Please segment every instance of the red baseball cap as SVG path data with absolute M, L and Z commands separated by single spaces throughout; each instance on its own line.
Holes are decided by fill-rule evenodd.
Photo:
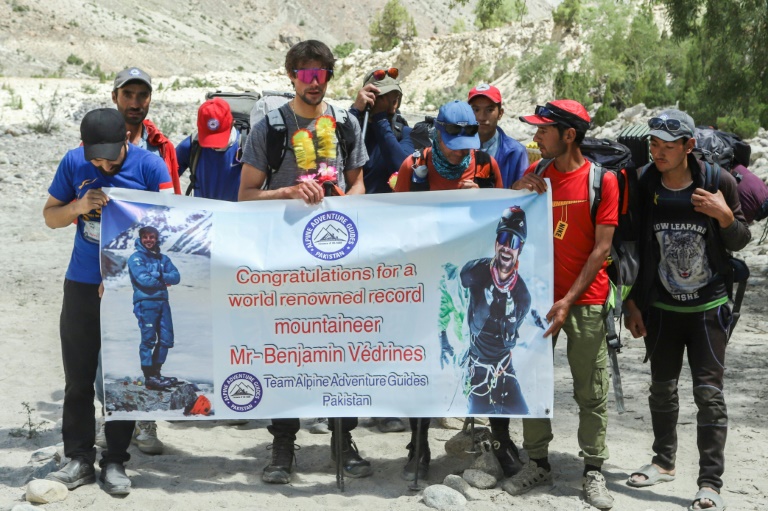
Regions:
M 549 102 L 544 106 L 537 106 L 534 115 L 518 117 L 521 121 L 535 126 L 562 124 L 576 129 L 580 131 L 587 131 L 591 125 L 591 118 L 584 106 L 575 100 L 563 99 Z
M 499 89 L 494 86 L 484 83 L 477 86 L 470 91 L 468 95 L 468 102 L 471 103 L 472 99 L 478 96 L 485 96 L 493 102 L 497 104 L 501 105 L 502 101 L 502 97 Z
M 224 100 L 220 98 L 214 98 L 207 101 L 201 105 L 198 111 L 197 125 L 198 127 L 198 138 L 200 146 L 206 148 L 223 148 L 228 146 L 233 119 L 229 104 Z

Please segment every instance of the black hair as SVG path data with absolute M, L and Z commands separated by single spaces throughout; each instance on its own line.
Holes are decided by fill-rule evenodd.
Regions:
M 300 64 L 313 60 L 320 62 L 322 68 L 333 71 L 336 60 L 328 46 L 322 42 L 317 40 L 306 40 L 298 43 L 291 47 L 286 55 L 285 62 L 285 68 L 289 76 L 294 76 L 294 70 L 299 68 Z
M 561 140 L 564 134 L 567 129 L 573 128 L 576 132 L 574 142 L 578 147 L 582 143 L 586 135 L 586 131 L 580 131 L 575 128 L 574 127 L 559 123 L 555 124 L 559 133 Z

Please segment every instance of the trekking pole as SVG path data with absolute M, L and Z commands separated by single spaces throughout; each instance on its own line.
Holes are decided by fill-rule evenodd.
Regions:
M 463 431 L 465 434 L 467 431 L 467 426 L 469 426 L 470 436 L 472 444 L 471 450 L 464 451 L 471 454 L 475 454 L 478 452 L 476 448 L 477 445 L 475 433 L 475 417 L 467 417 L 464 424 Z
M 334 418 L 334 443 L 333 447 L 336 455 L 336 475 L 337 487 L 344 493 L 343 455 L 342 426 L 342 418 Z
M 365 109 L 362 130 L 362 138 L 364 142 L 365 140 L 365 136 L 366 136 L 369 114 L 371 110 L 371 106 L 372 105 L 368 104 Z
M 419 491 L 422 489 L 419 485 L 419 473 L 421 452 L 422 446 L 421 447 L 422 423 L 422 417 L 417 420 L 417 427 L 414 453 L 416 464 L 415 477 L 413 483 L 410 484 L 408 488 L 413 491 Z

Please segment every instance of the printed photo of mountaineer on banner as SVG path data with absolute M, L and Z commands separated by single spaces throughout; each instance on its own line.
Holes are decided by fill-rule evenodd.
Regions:
M 507 190 L 467 190 L 411 194 L 327 197 L 316 207 L 296 201 L 224 202 L 113 189 L 102 217 L 102 270 L 105 288 L 102 310 L 104 388 L 108 420 L 161 419 L 172 420 L 339 417 L 430 417 L 495 416 L 543 418 L 553 416 L 553 359 L 550 339 L 544 339 L 545 317 L 553 302 L 553 273 L 551 196 Z

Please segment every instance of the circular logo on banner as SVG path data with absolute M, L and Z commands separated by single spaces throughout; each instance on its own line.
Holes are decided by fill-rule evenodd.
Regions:
M 207 127 L 212 131 L 214 131 L 218 129 L 220 125 L 219 121 L 214 118 L 210 118 L 207 123 Z
M 232 410 L 238 412 L 246 412 L 252 410 L 260 403 L 262 396 L 262 387 L 259 381 L 254 375 L 244 372 L 239 372 L 231 375 L 223 383 L 221 391 L 222 398 L 225 404 Z
M 316 258 L 324 260 L 338 260 L 349 254 L 354 248 L 358 240 L 358 229 L 349 217 L 339 212 L 331 211 L 317 215 L 309 221 L 304 230 L 303 237 L 303 243 L 306 250 Z

